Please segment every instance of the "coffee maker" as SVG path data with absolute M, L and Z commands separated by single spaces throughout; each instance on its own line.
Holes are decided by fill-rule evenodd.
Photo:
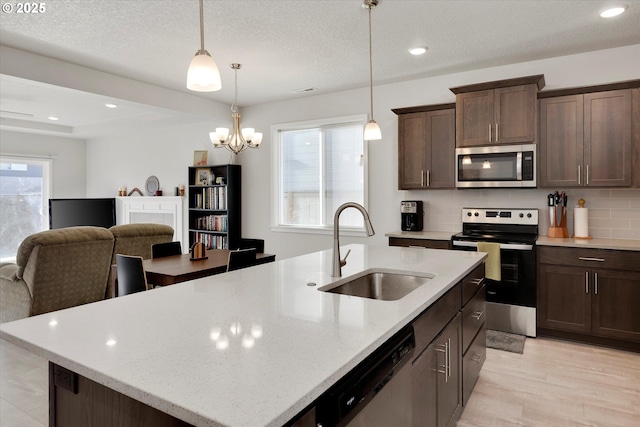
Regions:
M 423 227 L 423 201 L 401 201 L 401 231 L 422 231 Z

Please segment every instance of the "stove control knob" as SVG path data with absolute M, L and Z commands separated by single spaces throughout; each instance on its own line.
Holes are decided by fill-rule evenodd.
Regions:
M 531 218 L 532 216 L 531 212 L 530 214 L 529 212 L 527 215 L 528 218 Z
M 475 217 L 478 217 L 479 215 L 478 211 L 477 213 L 476 211 L 474 214 Z
M 520 218 L 523 218 L 524 216 L 523 212 L 522 214 L 521 212 L 519 215 Z
M 468 217 L 472 216 L 472 213 L 471 212 L 467 212 L 467 216 L 470 216 Z

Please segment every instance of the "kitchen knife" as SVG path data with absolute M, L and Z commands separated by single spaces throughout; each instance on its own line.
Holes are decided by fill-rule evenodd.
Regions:
M 551 194 L 548 194 L 549 217 L 550 222 L 549 225 L 550 227 L 554 227 L 555 215 L 554 210 L 555 198 L 554 194 L 549 193 Z

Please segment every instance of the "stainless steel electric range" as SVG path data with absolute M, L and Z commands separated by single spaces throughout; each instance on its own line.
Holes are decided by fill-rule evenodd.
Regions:
M 500 280 L 487 279 L 486 294 L 487 301 L 486 314 L 486 328 L 536 337 L 536 254 L 535 245 L 538 235 L 538 209 L 517 209 L 463 208 L 462 213 L 463 232 L 452 236 L 452 249 L 457 250 L 477 251 L 477 242 L 493 242 L 500 245 Z

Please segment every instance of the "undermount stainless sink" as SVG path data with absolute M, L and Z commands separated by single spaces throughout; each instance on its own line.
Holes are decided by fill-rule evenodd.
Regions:
M 320 291 L 380 300 L 391 301 L 400 299 L 419 287 L 435 276 L 417 276 L 393 273 L 381 272 L 372 272 L 337 285 L 332 284 L 319 288 Z

